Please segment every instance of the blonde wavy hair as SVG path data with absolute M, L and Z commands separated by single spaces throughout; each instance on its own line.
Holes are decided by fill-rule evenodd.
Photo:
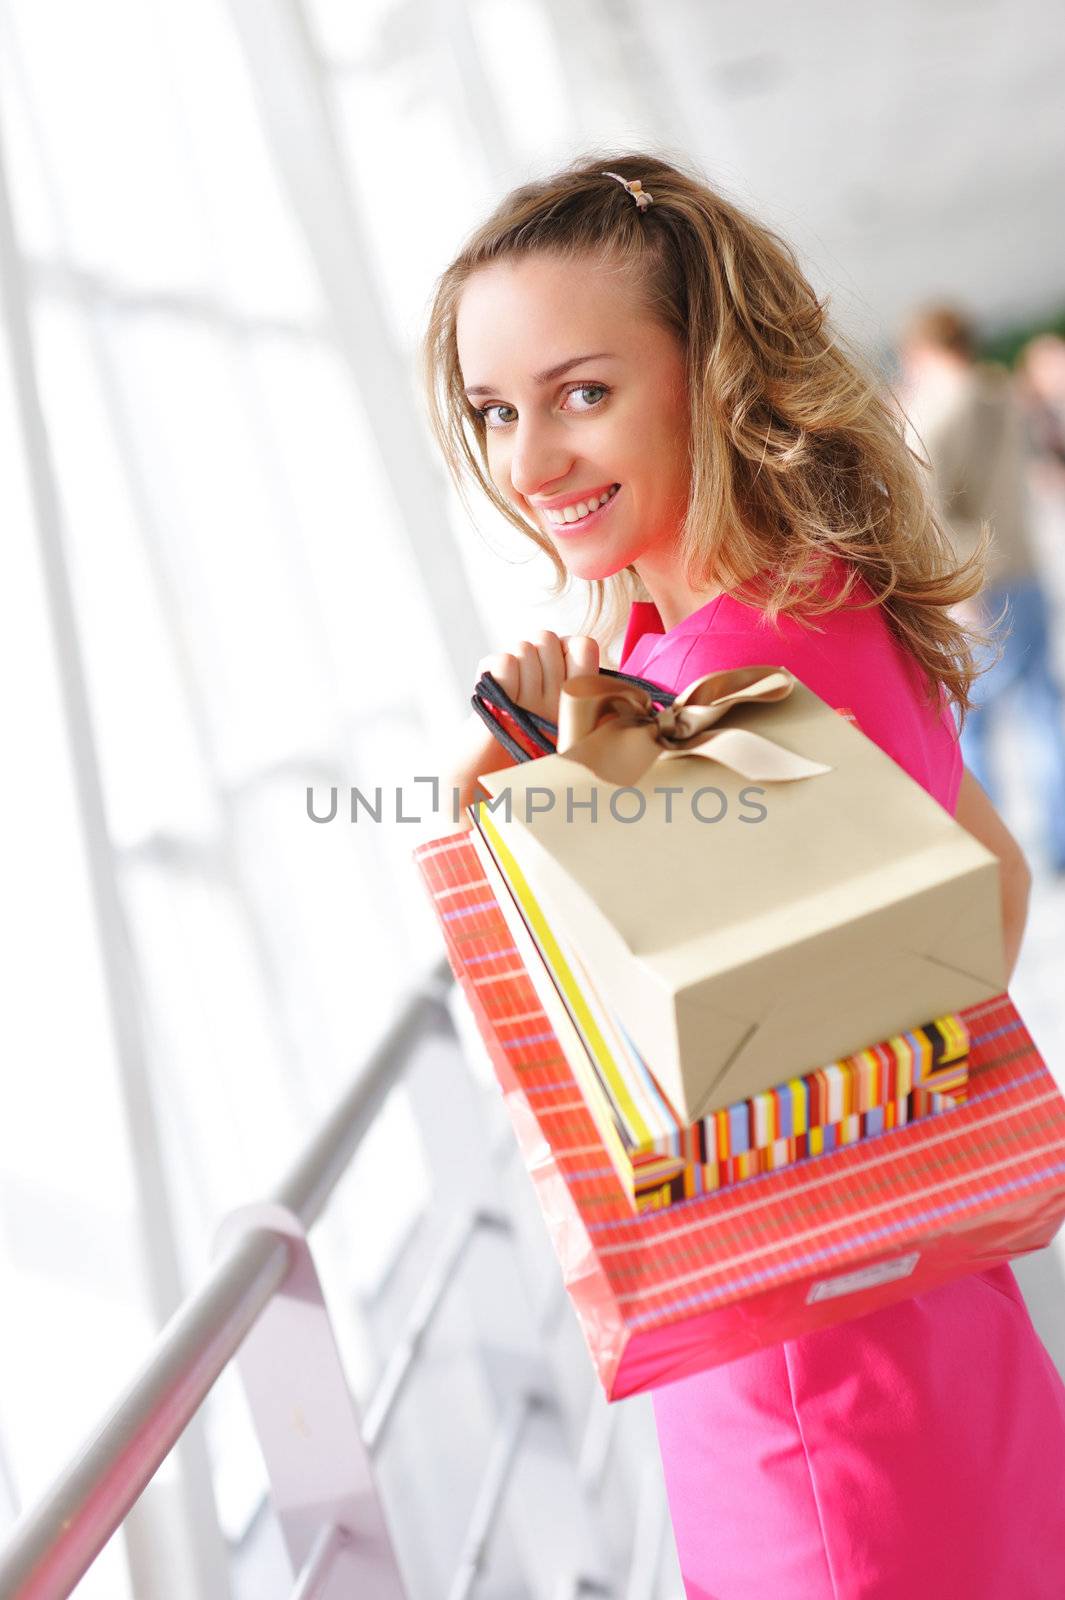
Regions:
M 789 612 L 801 623 L 846 604 L 863 578 L 894 634 L 922 668 L 929 706 L 937 706 L 941 684 L 964 717 L 974 707 L 968 691 L 981 670 L 974 649 L 993 644 L 992 631 L 964 625 L 949 609 L 974 599 L 984 587 L 991 534 L 985 524 L 977 550 L 960 566 L 934 508 L 924 473 L 929 464 L 906 443 L 904 415 L 873 372 L 828 324 L 825 309 L 786 243 L 717 193 L 701 175 L 646 152 L 580 158 L 550 177 L 515 188 L 471 235 L 436 283 L 421 351 L 430 425 L 462 502 L 472 480 L 506 519 L 549 556 L 556 573 L 552 599 L 567 589 L 568 573 L 548 535 L 519 516 L 490 480 L 484 420 L 465 395 L 456 339 L 457 310 L 465 283 L 481 267 L 522 256 L 604 257 L 631 270 L 649 313 L 677 335 L 685 349 L 690 421 L 690 493 L 678 554 L 694 587 L 715 583 L 763 608 L 770 622 Z M 580 631 L 613 640 L 634 599 L 648 597 L 632 566 L 589 584 L 589 610 Z M 850 563 L 845 582 L 835 595 L 816 596 L 825 566 L 837 554 Z M 604 168 L 641 182 L 654 201 L 643 211 Z

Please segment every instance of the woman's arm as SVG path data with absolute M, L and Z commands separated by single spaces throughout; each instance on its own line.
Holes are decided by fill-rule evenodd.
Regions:
M 1001 883 L 1004 942 L 1008 973 L 1007 982 L 1011 981 L 1020 951 L 1026 923 L 1032 877 L 1024 853 L 1005 825 L 983 788 L 967 768 L 964 767 L 955 816 L 959 823 L 999 858 Z
M 476 712 L 472 712 L 463 725 L 452 756 L 452 764 L 444 780 L 445 814 L 451 815 L 454 802 L 458 811 L 458 825 L 461 830 L 468 830 L 472 825 L 466 813 L 466 807 L 474 802 L 478 776 L 517 764 L 515 760 L 497 741 Z M 458 790 L 458 800 L 453 802 L 454 790 Z

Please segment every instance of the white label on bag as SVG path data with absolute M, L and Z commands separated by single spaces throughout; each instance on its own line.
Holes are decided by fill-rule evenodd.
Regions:
M 806 1304 L 855 1292 L 908 1276 L 912 1272 L 920 1257 L 920 1251 L 902 1257 L 870 1266 L 837 1277 L 820 1280 L 811 1285 Z

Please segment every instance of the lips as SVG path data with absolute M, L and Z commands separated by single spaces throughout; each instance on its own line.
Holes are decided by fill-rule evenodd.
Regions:
M 552 528 L 573 528 L 589 520 L 613 499 L 620 487 L 619 483 L 612 483 L 606 490 L 597 490 L 586 498 L 574 499 L 563 506 L 541 506 L 540 511 Z
M 551 534 L 564 537 L 579 535 L 590 529 L 606 516 L 620 496 L 621 489 L 618 485 L 608 499 L 595 510 L 576 520 L 570 522 L 553 520 L 544 515 L 544 521 Z

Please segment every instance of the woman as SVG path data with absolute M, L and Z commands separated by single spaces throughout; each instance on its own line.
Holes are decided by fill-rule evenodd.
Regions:
M 865 731 L 1000 858 L 1007 961 L 1012 972 L 1023 935 L 1030 878 L 1021 851 L 961 761 L 953 707 L 965 714 L 976 666 L 970 640 L 950 609 L 980 591 L 988 541 L 957 566 L 895 415 L 856 357 L 846 353 L 788 247 L 692 173 L 647 154 L 581 162 L 507 196 L 440 277 L 425 343 L 432 426 L 460 490 L 470 476 L 499 512 L 553 560 L 559 579 L 587 582 L 603 639 L 628 615 L 621 666 L 674 691 L 717 667 L 772 662 L 786 666 L 833 706 L 848 705 Z M 956 1596 L 961 1600 L 1054 1600 L 1065 1591 L 1065 1389 L 1032 1325 L 1010 1268 L 1004 1265 L 662 1388 L 653 1395 L 667 1489 L 686 1591 L 695 1600 Z M 600 639 L 544 632 L 480 661 L 524 707 L 555 720 L 561 682 L 599 667 Z M 474 716 L 455 755 L 454 782 L 468 802 L 479 774 L 508 764 Z

